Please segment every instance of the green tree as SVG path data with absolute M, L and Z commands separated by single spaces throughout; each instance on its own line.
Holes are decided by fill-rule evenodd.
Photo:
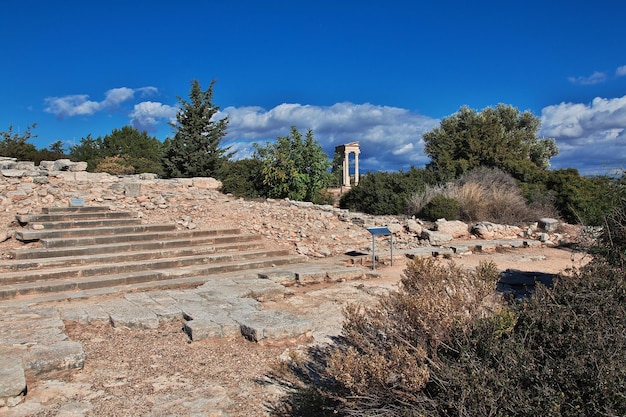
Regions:
M 29 139 L 38 137 L 32 134 L 31 130 L 35 128 L 36 124 L 27 127 L 23 133 L 14 133 L 12 125 L 10 125 L 7 131 L 0 132 L 0 156 L 16 158 L 18 160 L 27 161 L 33 161 L 36 159 L 38 151 L 36 147 L 28 142 Z
M 146 172 L 163 174 L 162 160 L 163 144 L 155 137 L 151 137 L 145 131 L 141 132 L 130 126 L 125 126 L 120 129 L 114 129 L 110 134 L 94 139 L 89 135 L 81 140 L 80 144 L 70 148 L 70 155 L 75 159 L 87 162 L 89 171 L 108 172 L 114 174 L 105 168 L 108 164 L 103 167 L 97 168 L 108 158 L 122 157 L 132 173 L 142 173 Z
M 262 176 L 263 163 L 261 160 L 254 158 L 244 159 L 234 161 L 228 161 L 223 164 L 219 174 L 222 184 L 221 191 L 224 193 L 230 193 L 238 197 L 258 198 L 267 196 L 267 188 L 263 183 L 263 174 Z
M 64 145 L 62 141 L 58 140 L 49 145 L 48 150 L 53 153 L 55 154 L 64 155 L 65 151 L 64 149 Z
M 87 167 L 88 171 L 94 171 L 96 167 L 107 155 L 104 154 L 102 137 L 94 138 L 89 133 L 87 136 L 81 139 L 79 144 L 71 146 L 69 151 L 70 157 L 78 161 L 87 162 Z
M 549 159 L 559 153 L 553 138 L 538 139 L 537 135 L 541 120 L 528 111 L 522 112 L 511 106 L 500 104 L 496 108 L 488 107 L 479 112 L 464 106 L 456 113 L 442 120 L 440 126 L 423 135 L 425 143 L 424 151 L 432 159 L 428 167 L 438 172 L 442 179 L 448 180 L 457 177 L 470 170 L 481 166 L 500 169 L 523 181 L 537 171 L 549 168 Z
M 255 143 L 256 155 L 263 163 L 262 173 L 264 185 L 267 187 L 268 197 L 275 198 L 283 198 L 287 197 L 293 200 L 304 201 L 312 201 L 320 191 L 328 186 L 328 170 L 330 166 L 328 156 L 314 138 L 312 130 L 308 130 L 304 139 L 296 127 L 292 125 L 290 135 L 277 138 L 275 142 L 261 146 Z
M 232 156 L 228 147 L 224 148 L 220 147 L 221 141 L 225 135 L 229 119 L 226 117 L 219 120 L 214 119 L 220 108 L 212 104 L 214 80 L 212 81 L 208 89 L 203 91 L 198 81 L 194 79 L 192 83 L 188 101 L 179 97 L 180 109 L 177 115 L 177 123 L 172 125 L 175 131 L 174 138 L 166 140 L 166 147 L 164 165 L 167 175 L 174 177 L 214 176 L 223 162 L 228 160 Z

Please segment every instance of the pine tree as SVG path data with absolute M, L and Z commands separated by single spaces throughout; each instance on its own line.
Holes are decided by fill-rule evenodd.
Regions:
M 171 125 L 175 131 L 174 138 L 165 141 L 166 149 L 163 165 L 169 177 L 213 177 L 224 161 L 228 160 L 232 155 L 227 148 L 220 148 L 221 141 L 225 135 L 228 122 L 228 117 L 217 120 L 213 120 L 220 109 L 212 103 L 214 81 L 212 81 L 208 89 L 203 91 L 198 81 L 193 79 L 188 101 L 179 97 L 180 109 L 177 115 L 177 123 Z

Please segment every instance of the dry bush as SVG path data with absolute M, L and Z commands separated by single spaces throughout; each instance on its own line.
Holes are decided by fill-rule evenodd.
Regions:
M 439 185 L 433 186 L 427 185 L 423 191 L 416 192 L 410 195 L 407 204 L 407 213 L 409 216 L 418 215 L 422 212 L 423 208 L 431 201 L 434 196 L 442 194 L 446 197 L 446 186 Z
M 519 224 L 529 221 L 534 221 L 542 217 L 556 217 L 556 210 L 548 197 L 540 201 L 541 202 L 529 207 L 516 181 L 508 174 L 497 169 L 481 167 L 471 171 L 456 181 L 441 186 L 427 187 L 423 192 L 412 194 L 409 203 L 409 215 L 420 215 L 434 196 L 439 195 L 456 200 L 459 204 L 459 219 L 469 222 L 486 221 L 503 224 Z
M 459 202 L 460 210 L 460 218 L 466 221 L 473 222 L 483 220 L 487 218 L 487 213 L 485 204 L 486 198 L 486 190 L 481 184 L 474 182 L 462 184 L 455 184 L 449 187 L 448 186 L 449 192 Z
M 450 342 L 450 337 L 478 317 L 485 317 L 493 306 L 487 302 L 494 290 L 498 274 L 494 264 L 484 263 L 472 273 L 451 263 L 442 265 L 432 258 L 426 259 L 416 258 L 406 269 L 400 290 L 380 299 L 378 304 L 368 307 L 352 305 L 345 309 L 346 319 L 341 337 L 329 348 L 313 348 L 307 360 L 292 362 L 287 373 L 284 368 L 274 374 L 274 378 L 293 391 L 274 411 L 276 415 L 297 415 L 402 416 L 432 414 L 436 407 L 424 392 L 436 373 L 439 363 L 437 352 L 441 345 Z
M 135 169 L 130 163 L 126 157 L 120 156 L 114 156 L 112 157 L 107 157 L 101 162 L 97 166 L 94 170 L 94 172 L 100 172 L 107 173 L 113 175 L 127 175 L 135 173 Z

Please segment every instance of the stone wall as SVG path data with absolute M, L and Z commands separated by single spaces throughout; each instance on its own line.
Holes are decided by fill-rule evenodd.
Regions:
M 295 252 L 314 257 L 327 257 L 351 251 L 370 251 L 372 237 L 366 229 L 370 227 L 387 226 L 394 235 L 394 248 L 400 251 L 430 245 L 444 245 L 454 239 L 498 239 L 519 237 L 544 240 L 549 244 L 568 239 L 551 231 L 549 236 L 535 224 L 522 229 L 513 227 L 489 224 L 467 225 L 461 222 L 448 222 L 441 220 L 433 224 L 426 224 L 418 219 L 399 216 L 375 216 L 351 212 L 327 205 L 321 206 L 306 202 L 264 199 L 246 200 L 219 193 L 220 182 L 212 178 L 161 179 L 153 174 L 122 176 L 85 172 L 86 164 L 67 160 L 45 161 L 36 166 L 32 163 L 5 159 L 0 161 L 0 239 L 10 238 L 16 214 L 40 213 L 43 207 L 68 206 L 74 198 L 83 200 L 86 205 L 103 205 L 115 210 L 135 211 L 148 223 L 177 223 L 181 229 L 235 226 L 246 232 L 260 234 L 274 241 L 276 246 L 289 247 Z

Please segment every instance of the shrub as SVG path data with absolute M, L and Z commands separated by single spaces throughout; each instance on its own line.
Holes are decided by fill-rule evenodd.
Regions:
M 337 343 L 326 348 L 311 348 L 309 356 L 292 361 L 287 368 L 277 368 L 273 377 L 282 384 L 291 388 L 293 393 L 276 406 L 275 415 L 308 416 L 339 415 L 364 416 L 394 416 L 425 415 L 434 411 L 435 404 L 429 399 L 424 390 L 428 385 L 438 364 L 437 352 L 443 344 L 448 343 L 453 328 L 465 326 L 476 317 L 481 317 L 489 310 L 487 300 L 494 288 L 498 273 L 493 264 L 482 264 L 472 273 L 453 264 L 439 264 L 433 259 L 416 258 L 408 267 L 402 280 L 401 290 L 382 297 L 377 304 L 369 307 L 351 306 L 345 310 L 346 320 L 342 334 Z
M 432 187 L 428 186 L 422 191 L 412 195 L 409 201 L 409 214 L 424 214 L 423 210 L 434 197 L 439 195 L 456 200 L 459 206 L 458 218 L 467 222 L 484 221 L 507 224 L 518 224 L 528 221 L 532 221 L 542 217 L 555 217 L 556 213 L 548 198 L 541 200 L 541 204 L 528 205 L 517 183 L 512 176 L 497 169 L 482 167 L 471 171 L 456 181 L 448 183 L 443 186 Z
M 622 258 L 614 260 L 598 257 L 582 269 L 556 279 L 552 289 L 539 285 L 531 298 L 506 304 L 491 297 L 498 274 L 494 264 L 481 264 L 473 274 L 451 263 L 441 264 L 433 259 L 416 259 L 408 265 L 399 290 L 381 298 L 374 306 L 348 306 L 342 334 L 331 346 L 310 348 L 308 356 L 297 358 L 277 369 L 273 377 L 291 391 L 275 408 L 274 416 L 431 416 L 436 417 L 493 416 L 552 416 L 557 417 L 626 416 L 626 397 L 623 392 L 626 376 L 626 277 Z M 624 251 L 625 217 L 620 215 L 606 222 L 611 240 L 599 240 L 600 246 Z M 624 200 L 616 211 L 624 213 Z
M 134 174 L 136 171 L 129 160 L 125 157 L 121 156 L 114 156 L 112 157 L 106 157 L 95 167 L 94 172 L 102 172 L 107 173 L 113 175 L 127 175 Z
M 422 210 L 421 214 L 426 220 L 435 221 L 438 219 L 444 218 L 448 220 L 454 220 L 458 219 L 459 211 L 459 204 L 457 200 L 453 198 L 447 197 L 441 194 L 440 194 L 433 197 L 430 201 Z
M 596 252 L 611 265 L 624 271 L 626 267 L 626 196 L 623 196 L 619 202 L 615 206 L 612 212 L 604 218 L 604 226 L 598 238 Z
M 238 197 L 254 198 L 267 196 L 266 188 L 263 183 L 261 172 L 262 166 L 262 162 L 257 159 L 243 159 L 235 161 L 226 161 L 221 167 L 218 173 L 222 183 L 221 191 L 225 193 L 230 193 Z
M 380 172 L 368 173 L 362 176 L 359 184 L 346 193 L 342 195 L 339 203 L 341 208 L 377 215 L 393 214 L 398 215 L 406 214 L 408 205 L 409 197 L 416 192 L 423 189 L 434 177 L 433 173 L 424 169 L 411 168 L 408 172 Z

